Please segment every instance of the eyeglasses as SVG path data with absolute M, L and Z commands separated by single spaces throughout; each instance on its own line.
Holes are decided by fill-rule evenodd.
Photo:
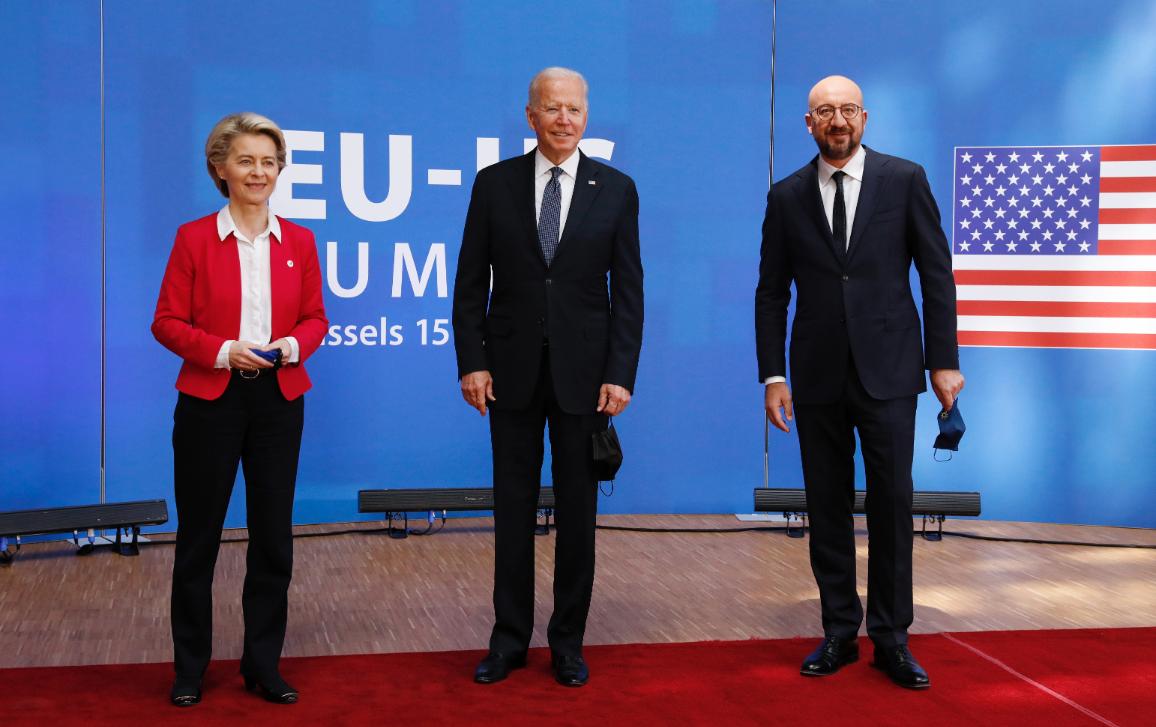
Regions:
M 858 117 L 863 108 L 855 104 L 845 104 L 838 107 L 830 105 L 823 105 L 810 110 L 810 114 L 819 121 L 826 122 L 832 120 L 837 109 L 845 120 L 850 121 Z

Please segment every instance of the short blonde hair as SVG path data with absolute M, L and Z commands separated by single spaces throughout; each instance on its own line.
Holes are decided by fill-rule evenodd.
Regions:
M 253 112 L 242 112 L 225 116 L 215 125 L 205 144 L 206 165 L 210 176 L 221 193 L 226 199 L 230 196 L 227 184 L 217 173 L 215 166 L 225 164 L 233 142 L 238 136 L 245 134 L 262 134 L 273 140 L 276 148 L 276 156 L 279 170 L 283 170 L 286 165 L 287 154 L 284 136 L 279 126 L 269 118 Z

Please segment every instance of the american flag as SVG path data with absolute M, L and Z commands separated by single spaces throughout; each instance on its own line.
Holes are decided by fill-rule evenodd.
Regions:
M 955 148 L 952 251 L 958 295 L 959 344 L 976 346 L 1138 349 L 1156 349 L 1156 145 L 1143 146 L 959 147 Z

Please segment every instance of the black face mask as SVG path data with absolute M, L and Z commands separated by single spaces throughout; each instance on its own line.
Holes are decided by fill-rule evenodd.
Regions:
M 940 431 L 935 440 L 933 447 L 934 451 L 943 450 L 958 451 L 959 443 L 966 429 L 959 407 L 957 399 L 950 410 L 941 411 L 937 418 Z M 951 459 L 950 455 L 944 460 L 940 460 L 936 457 L 937 461 L 947 461 Z
M 592 445 L 594 469 L 598 481 L 613 481 L 617 472 L 623 461 L 623 455 L 620 442 L 611 419 L 606 430 L 592 433 Z

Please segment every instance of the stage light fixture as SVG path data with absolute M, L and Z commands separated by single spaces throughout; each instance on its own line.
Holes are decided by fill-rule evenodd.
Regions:
M 942 539 L 942 525 L 947 515 L 964 516 L 980 516 L 980 494 L 976 492 L 930 491 L 915 491 L 913 495 L 912 513 L 923 518 L 921 534 L 925 540 L 937 541 Z M 802 538 L 806 530 L 807 503 L 805 490 L 786 488 L 754 488 L 754 508 L 756 512 L 781 512 L 787 521 L 787 534 L 791 537 Z M 853 507 L 853 514 L 864 514 L 866 491 L 856 489 Z M 928 522 L 938 525 L 937 531 L 928 532 Z
M 493 488 L 396 488 L 384 489 L 360 490 L 358 494 L 358 512 L 363 513 L 384 513 L 387 524 L 387 533 L 394 538 L 404 538 L 411 532 L 408 527 L 408 512 L 425 512 L 431 525 L 439 513 L 443 520 L 447 512 L 494 510 Z M 542 486 L 539 493 L 538 508 L 539 517 L 544 519 L 544 523 L 539 523 L 536 533 L 544 535 L 550 532 L 550 520 L 555 507 L 553 487 Z M 399 520 L 401 524 L 400 528 L 395 525 Z
M 106 541 L 115 547 L 118 553 L 125 556 L 139 555 L 140 530 L 141 526 L 165 524 L 168 520 L 166 500 L 151 500 L 130 502 L 34 509 L 0 513 L 0 563 L 10 564 L 20 549 L 23 536 L 71 533 L 78 555 L 90 554 L 98 543 L 107 540 L 95 534 L 98 530 L 116 529 L 115 541 Z M 8 551 L 9 539 L 14 541 L 15 551 Z M 127 538 L 122 540 L 122 531 Z M 81 542 L 82 536 L 87 542 Z

